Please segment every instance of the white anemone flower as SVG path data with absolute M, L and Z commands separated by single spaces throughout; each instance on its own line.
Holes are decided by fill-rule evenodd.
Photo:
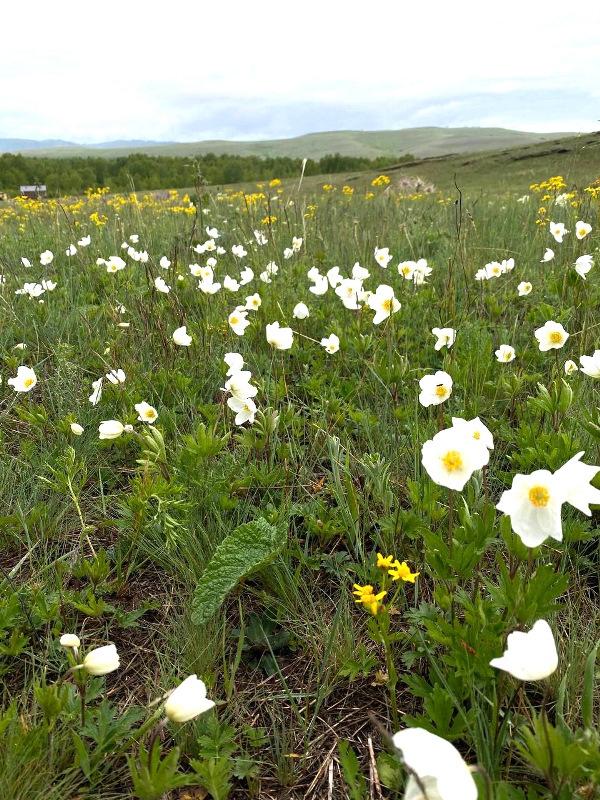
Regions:
M 250 323 L 246 318 L 248 313 L 248 311 L 242 308 L 237 308 L 229 315 L 228 320 L 229 325 L 235 334 L 239 336 L 244 335 L 246 329 Z
M 239 290 L 240 286 L 239 282 L 233 278 L 228 275 L 226 275 L 223 281 L 223 288 L 228 291 L 232 292 L 236 292 Z
M 531 293 L 532 289 L 532 284 L 526 281 L 522 281 L 517 285 L 518 292 L 518 296 L 525 296 Z
M 70 424 L 70 429 L 73 434 L 77 436 L 78 436 L 82 435 L 84 431 L 84 427 L 79 424 L 75 422 L 74 422 Z
M 432 405 L 437 405 L 443 402 L 449 398 L 452 392 L 453 381 L 450 375 L 444 371 L 437 371 L 434 375 L 429 374 L 420 379 L 419 384 L 421 391 L 419 395 L 419 402 L 425 407 Z
M 554 478 L 559 480 L 567 494 L 565 501 L 585 514 L 591 516 L 590 504 L 600 504 L 600 490 L 592 486 L 591 482 L 600 470 L 600 466 L 589 465 L 581 463 L 580 459 L 584 454 L 583 450 L 567 462 L 554 473 Z
M 72 244 L 70 244 L 66 251 L 66 253 L 67 257 L 74 256 L 77 252 L 77 248 Z
M 243 258 L 247 255 L 247 251 L 245 249 L 242 245 L 233 245 L 232 248 L 232 254 L 237 257 L 239 258 Z
M 587 274 L 591 269 L 594 265 L 593 255 L 582 255 L 577 258 L 575 264 L 575 269 L 578 274 L 585 280 Z
M 401 276 L 407 280 L 412 280 L 414 276 L 416 267 L 416 262 L 411 260 L 402 262 L 398 266 L 398 271 Z
M 85 247 L 91 244 L 91 235 L 88 235 L 83 237 L 79 240 L 77 244 L 81 247 Z
M 113 385 L 122 384 L 126 381 L 126 376 L 123 370 L 119 368 L 120 369 L 114 369 L 107 373 L 106 377 Z
M 228 371 L 226 373 L 227 376 L 232 376 L 233 374 L 242 370 L 244 364 L 244 360 L 241 354 L 235 352 L 225 353 L 224 360 L 228 367 Z
M 192 336 L 188 335 L 186 330 L 186 326 L 182 326 L 173 332 L 172 337 L 174 343 L 180 346 L 190 346 L 192 341 Z
M 595 350 L 593 355 L 591 356 L 584 355 L 580 357 L 581 371 L 585 374 L 593 378 L 600 378 L 600 350 Z M 577 369 L 576 365 L 574 369 Z
M 426 793 L 425 795 L 414 776 L 410 775 L 404 796 L 405 800 L 477 800 L 478 792 L 470 770 L 457 749 L 448 741 L 422 728 L 415 727 L 401 730 L 393 735 L 392 740 L 395 747 L 401 751 L 404 764 L 417 776 Z
M 301 237 L 293 237 L 292 242 L 292 248 L 294 252 L 298 252 L 301 248 L 303 242 L 303 238 Z
M 258 230 L 253 231 L 257 244 L 260 246 L 266 245 L 268 242 L 268 240 L 264 233 Z
M 276 349 L 282 350 L 291 348 L 293 343 L 293 331 L 290 327 L 281 328 L 279 322 L 278 321 L 266 325 L 266 336 L 267 342 Z
M 25 257 L 21 257 L 21 261 L 23 266 L 27 267 L 31 267 L 32 266 L 30 260 Z
M 376 246 L 374 253 L 375 260 L 376 260 L 382 268 L 387 268 L 390 261 L 392 260 L 393 256 L 389 254 L 389 248 L 377 248 Z
M 167 294 L 170 292 L 171 288 L 172 287 L 168 286 L 162 277 L 158 276 L 155 280 L 154 283 L 156 290 L 159 292 Z
M 524 544 L 531 548 L 539 546 L 549 537 L 562 542 L 561 506 L 567 499 L 565 481 L 557 479 L 549 470 L 537 470 L 529 475 L 514 475 L 511 489 L 504 491 L 496 508 L 510 517 L 512 530 L 518 534 Z
M 257 311 L 260 306 L 262 302 L 259 293 L 254 293 L 256 294 L 246 297 L 246 303 L 245 308 L 248 310 L 252 310 Z
M 108 440 L 115 439 L 121 436 L 125 429 L 125 426 L 120 421 L 114 420 L 107 420 L 101 422 L 99 426 L 99 439 L 104 440 Z
M 329 283 L 327 277 L 323 275 L 318 274 L 314 279 L 314 285 L 308 288 L 310 292 L 316 295 L 323 295 L 327 292 L 329 287 Z
M 203 293 L 209 295 L 213 295 L 217 293 L 221 288 L 221 284 L 217 282 L 213 282 L 212 280 L 204 280 L 204 279 L 199 282 L 198 287 Z
M 495 353 L 498 362 L 503 363 L 507 363 L 514 360 L 516 354 L 515 349 L 511 346 L 503 343 Z
M 257 409 L 256 405 L 250 397 L 247 397 L 241 400 L 233 396 L 227 399 L 227 405 L 236 415 L 234 420 L 236 425 L 242 425 L 248 422 L 253 425 Z
M 89 397 L 89 401 L 94 407 L 99 403 L 102 393 L 103 383 L 103 379 L 99 378 L 98 380 L 92 382 L 92 393 Z
M 211 228 L 207 226 L 205 229 L 208 236 L 213 239 L 219 238 L 219 234 L 217 229 L 213 227 L 214 228 Z
M 449 348 L 453 345 L 456 335 L 456 330 L 451 328 L 436 328 L 438 327 L 432 329 L 431 333 L 439 339 L 434 346 L 435 351 L 441 350 L 445 346 Z
M 352 310 L 356 310 L 359 308 L 358 301 L 358 297 L 362 287 L 362 281 L 357 279 L 345 278 L 340 281 L 339 285 L 335 288 L 335 292 L 341 299 L 345 308 Z
M 489 450 L 480 440 L 476 440 L 473 436 L 465 435 L 465 431 L 459 427 L 452 427 L 439 432 L 430 440 L 424 443 L 422 450 L 422 463 L 424 468 L 435 483 L 460 492 L 475 470 L 482 469 L 489 461 Z
M 160 267 L 167 270 L 171 267 L 171 262 L 166 256 L 162 256 L 159 262 Z
M 17 368 L 17 373 L 16 377 L 7 380 L 7 384 L 13 387 L 14 391 L 23 393 L 31 391 L 37 383 L 37 377 L 33 369 L 22 365 Z
M 200 265 L 195 263 L 189 265 L 190 274 L 194 277 L 203 277 L 203 272 L 204 268 Z
M 245 285 L 253 280 L 254 276 L 253 270 L 249 267 L 246 267 L 241 271 L 239 283 L 241 286 Z
M 330 286 L 334 289 L 342 283 L 343 279 L 341 275 L 339 266 L 334 266 L 327 271 L 326 276 L 328 280 Z
M 209 710 L 215 706 L 214 702 L 206 698 L 206 685 L 194 674 L 185 679 L 177 688 L 172 691 L 165 704 L 164 710 L 168 719 L 173 722 L 183 723 Z
M 308 308 L 305 303 L 301 302 L 294 307 L 293 312 L 293 318 L 301 320 L 306 319 L 310 313 Z
M 550 232 L 554 238 L 558 243 L 562 243 L 564 235 L 570 233 L 566 229 L 564 223 L 556 223 L 551 220 L 549 227 Z
M 248 398 L 254 397 L 258 392 L 258 388 L 249 383 L 252 377 L 250 371 L 243 370 L 233 372 L 223 388 L 226 391 L 230 392 L 233 397 L 240 401 L 244 401 Z
M 592 229 L 591 225 L 582 221 L 577 221 L 575 231 L 576 229 L 576 235 L 577 239 L 582 239 L 590 233 Z
M 464 434 L 476 440 L 490 450 L 494 450 L 493 436 L 491 432 L 478 416 L 470 420 L 452 417 L 452 423 L 453 427 L 458 429 Z
M 135 244 L 139 243 L 139 235 L 137 234 L 132 234 L 129 236 L 129 240 Z
M 53 260 L 54 256 L 51 250 L 47 250 L 40 254 L 40 263 L 44 266 L 48 266 Z
M 138 414 L 138 420 L 147 423 L 151 424 L 155 422 L 158 416 L 158 413 L 155 408 L 150 405 L 147 402 L 143 401 L 134 406 Z
M 105 261 L 106 269 L 108 273 L 113 273 L 121 270 L 125 268 L 126 264 L 124 260 L 117 256 L 111 255 L 109 259 Z
M 579 369 L 576 363 L 572 360 L 567 360 L 564 365 L 564 370 L 566 375 L 569 376 L 575 373 Z M 600 369 L 599 367 L 598 377 L 600 377 Z
M 400 302 L 394 297 L 394 291 L 392 287 L 383 284 L 378 286 L 376 292 L 369 297 L 367 303 L 368 307 L 376 312 L 373 320 L 373 324 L 378 324 L 400 310 L 401 306 Z
M 352 272 L 352 277 L 359 280 L 363 281 L 369 279 L 370 275 L 369 271 L 365 268 L 361 266 L 359 262 L 357 262 L 353 265 Z
M 543 263 L 551 261 L 554 257 L 554 252 L 551 248 L 546 248 L 545 252 L 542 259 L 540 263 Z
M 570 334 L 564 328 L 561 324 L 551 320 L 546 322 L 543 326 L 535 331 L 535 336 L 539 344 L 539 350 L 543 352 L 553 349 L 559 349 L 563 347 Z
M 83 660 L 83 667 L 90 675 L 99 676 L 105 675 L 119 668 L 120 662 L 115 644 L 111 644 L 91 650 Z
M 339 343 L 340 341 L 338 336 L 333 333 L 327 338 L 322 338 L 320 344 L 325 348 L 327 352 L 331 354 L 336 353 L 339 349 Z
M 506 672 L 520 680 L 540 680 L 546 678 L 556 671 L 558 664 L 558 654 L 551 628 L 546 621 L 539 619 L 529 632 L 514 631 L 508 635 L 506 647 L 503 656 L 490 660 L 490 665 Z

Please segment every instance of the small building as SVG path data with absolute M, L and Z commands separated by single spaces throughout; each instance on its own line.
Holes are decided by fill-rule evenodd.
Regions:
M 47 196 L 47 190 L 46 185 L 38 184 L 34 185 L 26 185 L 20 186 L 20 196 L 24 196 L 31 199 L 44 198 Z

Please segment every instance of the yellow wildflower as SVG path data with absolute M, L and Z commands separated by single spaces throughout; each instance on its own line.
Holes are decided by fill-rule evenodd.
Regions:
M 355 584 L 353 592 L 356 596 L 355 602 L 363 605 L 371 614 L 376 615 L 379 611 L 381 606 L 380 602 L 387 592 L 383 591 L 375 595 L 373 592 L 373 585 L 368 585 L 362 586 Z
M 393 565 L 388 571 L 389 576 L 394 580 L 402 579 L 404 581 L 414 583 L 416 578 L 421 573 L 412 573 L 406 562 L 401 563 L 396 560 Z
M 381 553 L 377 553 L 377 558 L 376 567 L 383 569 L 388 569 L 394 565 L 394 556 L 390 555 L 384 558 Z

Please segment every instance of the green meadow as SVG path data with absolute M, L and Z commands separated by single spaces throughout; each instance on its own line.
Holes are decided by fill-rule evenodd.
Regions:
M 425 160 L 399 169 L 248 184 L 218 191 L 200 184 L 186 192 L 113 194 L 106 189 L 57 200 L 15 200 L 0 205 L 1 401 L 0 432 L 0 675 L 0 796 L 12 800 L 263 798 L 561 800 L 597 797 L 600 790 L 598 711 L 598 523 L 600 519 L 600 261 L 598 137 L 491 152 Z

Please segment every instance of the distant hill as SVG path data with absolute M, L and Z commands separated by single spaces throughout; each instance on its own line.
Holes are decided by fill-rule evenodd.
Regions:
M 25 155 L 56 157 L 90 156 L 112 158 L 137 152 L 157 156 L 180 156 L 191 157 L 208 153 L 268 157 L 282 156 L 319 159 L 325 155 L 336 153 L 348 156 L 375 158 L 379 156 L 398 157 L 409 153 L 421 158 L 504 148 L 538 143 L 575 134 L 557 132 L 544 134 L 497 128 L 454 128 L 424 127 L 387 131 L 341 131 L 309 134 L 293 138 L 251 142 L 213 140 L 191 143 L 159 143 L 139 141 L 115 142 L 85 146 L 67 142 L 41 142 L 33 143 L 29 140 L 16 140 L 0 139 L 0 152 L 21 152 Z M 16 146 L 15 142 L 27 143 Z

